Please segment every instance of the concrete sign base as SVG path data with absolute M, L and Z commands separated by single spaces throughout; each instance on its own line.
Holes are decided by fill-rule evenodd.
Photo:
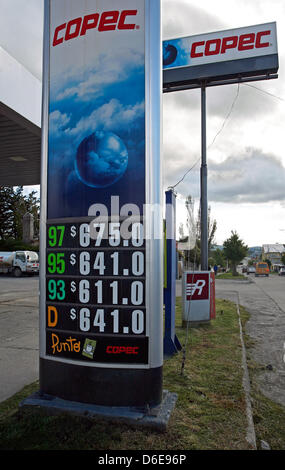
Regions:
M 164 390 L 162 402 L 159 406 L 148 408 L 122 407 L 110 407 L 76 402 L 64 400 L 59 398 L 37 392 L 21 402 L 19 406 L 21 411 L 29 410 L 50 415 L 66 415 L 79 416 L 83 418 L 105 421 L 113 423 L 126 424 L 138 428 L 147 428 L 159 432 L 166 432 L 169 419 L 177 401 L 177 394 Z

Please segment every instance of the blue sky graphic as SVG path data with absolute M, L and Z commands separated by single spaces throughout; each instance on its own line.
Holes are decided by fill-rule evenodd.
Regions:
M 49 134 L 48 187 L 48 218 L 81 217 L 87 216 L 89 207 L 95 203 L 100 203 L 110 207 L 110 196 L 120 196 L 120 205 L 127 203 L 135 203 L 141 208 L 144 203 L 145 193 L 145 91 L 144 56 L 128 51 L 125 60 L 116 61 L 108 56 L 101 56 L 93 66 L 89 66 L 85 71 L 71 69 L 62 77 L 51 79 L 50 101 Z M 92 134 L 101 131 L 114 134 L 124 143 L 128 156 L 127 168 L 120 178 L 108 187 L 96 188 L 88 186 L 79 178 L 76 169 L 76 156 L 78 148 L 82 141 Z M 115 171 L 112 166 L 98 160 L 98 155 L 88 155 L 94 164 L 98 163 L 98 173 L 106 170 Z

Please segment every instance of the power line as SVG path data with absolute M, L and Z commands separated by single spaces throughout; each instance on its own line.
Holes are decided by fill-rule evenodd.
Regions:
M 238 98 L 240 89 L 240 83 L 238 83 L 238 87 L 237 92 L 230 109 L 221 127 L 215 136 L 211 143 L 207 148 L 208 149 L 212 146 L 219 135 L 223 130 L 229 118 L 232 113 Z M 260 88 L 254 85 L 246 83 L 242 84 L 252 88 L 253 88 L 263 93 L 268 95 L 281 101 L 285 101 L 285 99 L 267 91 Z M 200 156 L 199 158 L 195 163 L 183 176 L 174 186 L 170 186 L 171 189 L 173 189 L 181 183 L 189 173 L 197 165 L 200 160 Z
M 245 85 L 249 87 L 253 88 L 263 93 L 280 100 L 283 101 L 285 101 L 285 99 L 274 94 L 260 88 L 256 86 L 249 84 L 245 83 L 244 85 Z
M 191 307 L 192 301 L 193 290 L 190 291 L 190 296 L 186 321 L 186 335 L 183 350 L 182 360 L 181 367 L 180 375 L 183 375 L 184 373 L 186 358 L 187 347 L 189 338 L 190 316 Z M 195 236 L 194 255 L 192 275 L 191 283 L 193 286 L 194 275 L 196 263 L 198 249 L 196 239 L 197 239 L 196 226 L 195 228 Z M 201 209 L 201 201 L 199 207 L 199 213 Z M 189 233 L 189 243 L 190 241 L 190 231 Z M 193 206 L 193 211 L 194 209 L 194 204 Z
M 212 142 L 207 148 L 208 149 L 213 145 L 215 141 L 218 136 L 223 130 L 233 110 L 239 95 L 240 88 L 240 84 L 238 82 L 238 86 L 236 95 L 233 101 L 230 109 L 221 127 L 217 133 L 216 134 Z
M 187 170 L 187 171 L 179 181 L 174 185 L 169 187 L 171 189 L 173 189 L 181 183 L 192 169 L 199 163 L 200 159 L 200 156 L 199 158 L 190 169 Z
M 217 133 L 216 134 L 212 142 L 207 148 L 208 149 L 213 145 L 215 141 L 218 136 L 222 131 L 224 129 L 225 125 L 229 118 L 233 110 L 239 95 L 240 85 L 239 83 L 238 86 L 237 92 L 230 109 L 221 127 Z M 175 185 L 169 187 L 172 189 L 173 189 L 181 183 L 192 169 L 197 165 L 200 160 L 200 156 L 199 158 L 190 169 L 188 169 L 186 173 L 183 176 Z

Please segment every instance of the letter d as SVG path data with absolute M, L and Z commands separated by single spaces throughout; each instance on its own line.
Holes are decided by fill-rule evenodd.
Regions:
M 143 454 L 143 464 L 149 464 L 151 460 L 151 457 L 149 455 Z
M 52 306 L 48 306 L 48 327 L 55 327 L 57 325 L 58 319 L 58 313 L 56 308 Z M 53 314 L 53 322 L 52 319 L 52 312 Z

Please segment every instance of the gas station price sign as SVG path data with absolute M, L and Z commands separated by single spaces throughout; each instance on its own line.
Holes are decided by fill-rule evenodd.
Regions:
M 110 362 L 115 356 L 116 362 L 129 360 L 133 363 L 147 363 L 148 355 L 146 332 L 145 277 L 145 245 L 143 221 L 130 223 L 127 238 L 122 237 L 121 222 L 101 222 L 91 221 L 62 224 L 47 224 L 46 274 L 46 316 L 47 354 L 58 357 L 70 357 L 85 361 Z M 94 341 L 92 350 L 87 355 L 84 346 L 86 341 Z M 67 332 L 73 333 L 65 342 L 59 339 Z M 131 338 L 132 347 L 128 342 Z
M 161 150 L 162 49 L 161 32 L 161 0 L 45 0 L 41 200 L 40 327 L 40 387 L 42 392 L 65 399 L 111 406 L 128 406 L 160 403 L 162 394 L 163 336 L 163 236 Z M 154 216 L 153 207 L 158 208 Z

